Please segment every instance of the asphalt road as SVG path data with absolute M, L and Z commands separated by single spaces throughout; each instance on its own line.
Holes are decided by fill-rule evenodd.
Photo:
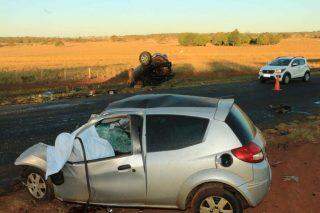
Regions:
M 63 131 L 73 131 L 77 125 L 82 124 L 87 121 L 91 114 L 100 112 L 111 102 L 134 94 L 116 94 L 114 95 L 101 95 L 95 97 L 60 101 L 37 105 L 21 105 L 0 107 L 0 165 L 12 164 L 14 160 L 23 150 L 32 145 L 41 142 L 49 144 L 53 143 L 56 136 Z M 305 83 L 300 80 L 293 81 L 291 84 L 283 86 L 281 92 L 277 93 L 273 92 L 273 83 L 262 84 L 257 81 L 238 83 L 219 84 L 187 88 L 173 89 L 158 91 L 153 91 L 149 93 L 170 93 L 194 95 L 200 96 L 234 98 L 236 103 L 240 105 L 242 109 L 248 113 L 257 126 L 263 129 L 273 126 L 278 123 L 293 120 L 303 119 L 307 116 L 320 111 L 320 104 L 314 103 L 320 100 L 320 77 L 314 77 L 311 82 Z M 279 105 L 282 104 L 292 106 L 292 112 L 284 114 L 279 114 L 269 109 L 268 105 Z

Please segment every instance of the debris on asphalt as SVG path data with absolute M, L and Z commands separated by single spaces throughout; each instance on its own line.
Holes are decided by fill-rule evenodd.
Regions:
M 283 131 L 280 131 L 280 135 L 283 136 L 285 136 L 289 134 L 289 131 L 285 130 L 281 130 Z
M 292 107 L 288 105 L 285 105 L 281 104 L 277 106 L 271 105 L 268 106 L 269 109 L 275 111 L 276 113 L 283 114 L 287 113 L 292 111 Z
M 311 113 L 303 111 L 291 111 L 294 113 L 298 113 L 307 115 L 311 115 Z
M 92 89 L 94 90 L 90 90 L 88 96 L 95 96 L 96 92 L 96 90 Z
M 51 102 L 54 98 L 54 93 L 51 91 L 47 91 L 43 93 L 42 92 L 42 96 L 41 94 L 42 98 L 44 98 L 46 100 L 51 100 Z
M 299 181 L 299 177 L 295 176 L 283 176 L 282 180 L 285 181 L 294 181 L 298 183 Z
M 116 90 L 112 89 L 110 90 L 108 90 L 108 94 L 111 95 L 116 94 L 118 92 Z

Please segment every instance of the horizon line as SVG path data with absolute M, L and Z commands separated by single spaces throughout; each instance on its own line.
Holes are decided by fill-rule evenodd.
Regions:
M 49 35 L 45 36 L 37 35 L 14 35 L 4 36 L 0 35 L 0 38 L 21 38 L 25 37 L 42 38 L 102 38 L 116 36 L 144 36 L 163 35 L 172 35 L 188 33 L 202 34 L 206 34 L 225 33 L 229 33 L 233 31 L 208 32 L 198 32 L 190 31 L 188 32 L 182 32 L 164 33 L 160 33 L 134 34 L 121 34 L 101 35 L 83 35 L 63 36 Z M 254 34 L 273 33 L 319 33 L 320 31 L 320 30 L 300 31 L 274 31 L 254 32 L 243 32 L 239 30 L 240 33 L 249 34 Z

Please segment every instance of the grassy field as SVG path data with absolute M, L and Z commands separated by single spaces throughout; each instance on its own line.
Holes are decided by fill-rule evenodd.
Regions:
M 189 47 L 179 46 L 176 39 L 170 39 L 164 43 L 160 43 L 152 39 L 122 42 L 103 41 L 78 43 L 74 42 L 65 43 L 65 46 L 42 45 L 38 44 L 32 45 L 26 45 L 6 46 L 0 48 L 0 70 L 5 71 L 29 71 L 45 69 L 58 69 L 87 67 L 89 66 L 96 67 L 118 64 L 126 64 L 135 67 L 138 63 L 138 56 L 141 51 L 147 50 L 153 52 L 162 52 L 167 54 L 174 64 L 191 64 L 197 71 L 206 70 L 210 70 L 221 63 L 225 64 L 229 62 L 234 65 L 245 66 L 255 68 L 278 56 L 294 56 L 301 55 L 307 57 L 311 62 L 320 64 L 320 39 L 302 38 L 290 38 L 282 40 L 280 44 L 276 45 L 257 46 L 253 45 L 233 47 L 234 46 L 213 46 L 209 45 L 205 47 Z
M 138 54 L 146 49 L 152 53 L 157 52 L 166 53 L 174 65 L 175 78 L 165 86 L 182 86 L 187 84 L 208 83 L 230 78 L 235 79 L 244 79 L 257 73 L 258 69 L 272 59 L 281 56 L 303 56 L 307 58 L 312 68 L 320 68 L 320 38 L 293 37 L 281 40 L 280 44 L 260 46 L 256 45 L 236 46 L 214 46 L 210 44 L 202 47 L 180 46 L 176 38 L 172 37 L 165 39 L 156 39 L 151 37 L 146 39 L 102 40 L 82 42 L 71 41 L 65 42 L 63 47 L 45 44 L 22 44 L 0 47 L 0 96 L 2 100 L 8 97 L 35 94 L 50 89 L 57 89 L 66 92 L 80 86 L 85 86 L 87 91 L 92 88 L 103 87 L 108 83 L 111 87 L 126 83 L 127 76 L 124 70 L 138 65 Z

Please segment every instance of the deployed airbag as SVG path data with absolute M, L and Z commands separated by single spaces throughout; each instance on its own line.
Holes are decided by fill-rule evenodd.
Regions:
M 67 161 L 74 162 L 80 162 L 84 160 L 83 155 L 82 148 L 80 143 L 78 139 L 75 139 L 75 136 L 80 137 L 82 140 L 86 154 L 87 160 L 91 160 L 115 156 L 114 150 L 111 145 L 107 140 L 100 138 L 96 131 L 95 126 L 91 126 L 83 131 L 78 136 L 76 131 L 72 134 L 68 133 L 62 133 L 58 135 L 55 141 L 55 146 L 47 146 L 47 162 L 46 179 L 51 175 L 59 172 L 63 167 Z

